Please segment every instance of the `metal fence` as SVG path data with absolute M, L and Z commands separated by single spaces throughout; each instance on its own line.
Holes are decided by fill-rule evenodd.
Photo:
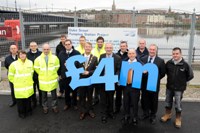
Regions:
M 158 54 L 165 59 L 171 58 L 171 49 L 176 46 L 183 48 L 183 55 L 191 64 L 191 61 L 200 61 L 200 46 L 199 42 L 200 38 L 200 15 L 197 13 L 178 13 L 173 11 L 165 10 L 142 10 L 138 11 L 122 10 L 118 10 L 102 10 L 98 11 L 94 10 L 84 10 L 72 12 L 52 12 L 40 13 L 42 12 L 33 13 L 21 11 L 22 12 L 9 12 L 11 13 L 0 12 L 0 25 L 3 26 L 5 20 L 10 19 L 19 19 L 23 25 L 21 25 L 24 35 L 19 43 L 19 48 L 23 47 L 28 49 L 28 46 L 31 41 L 35 41 L 39 44 L 43 44 L 44 42 L 48 42 L 52 43 L 52 47 L 56 47 L 59 42 L 59 38 L 61 34 L 67 34 L 67 29 L 69 26 L 90 27 L 133 27 L 138 28 L 138 38 L 144 38 L 147 42 L 147 46 L 153 43 L 157 44 L 159 48 Z M 9 46 L 15 42 L 4 38 L 0 38 L 0 57 L 4 56 L 9 53 Z M 116 47 L 115 51 L 120 48 Z
M 138 11 L 132 10 L 134 11 L 126 10 L 113 10 L 109 11 L 105 10 L 97 11 L 93 10 L 89 11 L 78 11 L 76 14 L 77 17 L 83 17 L 91 20 L 90 26 L 95 27 L 131 27 L 138 28 L 138 38 L 144 38 L 147 42 L 147 46 L 153 43 L 158 45 L 159 50 L 158 54 L 165 59 L 171 58 L 171 49 L 177 46 L 183 49 L 183 57 L 191 63 L 193 61 L 200 61 L 200 46 L 199 42 L 200 38 L 200 14 L 193 12 L 188 13 L 184 12 L 177 12 L 169 10 L 142 10 Z M 89 26 L 86 24 L 80 26 Z M 128 44 L 131 45 L 133 44 Z

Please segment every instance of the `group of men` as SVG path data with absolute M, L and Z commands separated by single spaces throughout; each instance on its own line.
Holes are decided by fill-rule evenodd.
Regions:
M 181 127 L 181 100 L 187 84 L 186 83 L 193 78 L 193 73 L 191 67 L 186 63 L 182 57 L 181 48 L 175 47 L 172 51 L 172 59 L 166 62 L 157 55 L 158 51 L 158 47 L 154 44 L 149 45 L 148 50 L 146 47 L 146 41 L 143 39 L 139 39 L 138 49 L 128 49 L 128 45 L 126 41 L 120 41 L 120 50 L 116 53 L 113 53 L 113 45 L 110 43 L 104 43 L 104 38 L 99 36 L 93 49 L 91 42 L 86 42 L 86 38 L 82 35 L 79 39 L 80 44 L 75 48 L 74 48 L 71 40 L 64 35 L 61 35 L 61 41 L 56 48 L 56 56 L 52 55 L 49 44 L 44 44 L 41 53 L 37 48 L 37 42 L 30 42 L 30 50 L 27 54 L 27 58 L 31 60 L 34 64 L 34 70 L 35 70 L 33 78 L 34 84 L 34 92 L 38 87 L 39 95 L 39 103 L 43 106 L 43 111 L 46 115 L 49 112 L 47 100 L 47 92 L 51 92 L 52 98 L 52 105 L 53 112 L 58 113 L 57 100 L 57 96 L 60 97 L 65 96 L 65 105 L 63 106 L 63 110 L 68 110 L 71 106 L 75 110 L 79 109 L 80 112 L 79 119 L 82 120 L 88 115 L 93 119 L 96 115 L 93 108 L 100 102 L 102 115 L 101 118 L 102 123 L 106 123 L 110 119 L 114 119 L 116 114 L 122 111 L 122 106 L 123 104 L 124 115 L 122 121 L 123 124 L 127 124 L 132 123 L 137 126 L 139 120 L 138 111 L 138 104 L 141 98 L 141 106 L 144 114 L 139 118 L 143 120 L 149 118 L 151 124 L 156 124 L 156 115 L 158 108 L 158 101 L 160 86 L 160 81 L 167 73 L 166 98 L 166 113 L 161 117 L 161 121 L 165 122 L 171 119 L 173 98 L 175 96 L 175 105 L 176 113 L 175 126 L 179 128 Z M 123 86 L 118 83 L 115 84 L 115 91 L 105 91 L 105 84 L 95 84 L 87 86 L 82 86 L 73 90 L 69 85 L 71 78 L 66 76 L 67 69 L 66 66 L 66 59 L 76 55 L 83 55 L 87 60 L 83 63 L 75 62 L 75 66 L 78 68 L 83 67 L 84 71 L 80 76 L 80 78 L 86 78 L 91 76 L 103 58 L 114 58 L 114 74 L 119 76 L 122 61 L 126 61 L 129 63 L 139 62 L 143 65 L 147 63 L 154 63 L 158 68 L 158 81 L 155 93 L 146 89 L 148 77 L 148 71 L 143 72 L 141 88 L 132 88 L 132 85 L 134 70 L 130 69 L 127 76 L 127 85 Z M 5 63 L 7 69 L 11 63 L 17 59 L 17 49 L 15 45 L 11 45 L 10 49 L 11 55 L 6 58 Z M 11 93 L 13 101 L 10 105 L 11 106 L 15 105 L 14 89 L 12 84 L 10 81 Z M 37 106 L 37 101 L 35 93 L 32 97 L 33 106 Z M 55 94 L 58 82 L 60 90 L 58 94 Z M 102 76 L 106 73 L 103 69 L 101 76 Z M 57 77 L 60 80 L 57 82 Z M 114 100 L 114 94 L 116 95 Z

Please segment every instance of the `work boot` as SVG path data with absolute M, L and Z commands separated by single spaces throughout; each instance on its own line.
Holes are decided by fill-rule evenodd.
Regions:
M 176 128 L 181 128 L 181 113 L 180 112 L 176 112 L 175 125 Z
M 172 114 L 171 109 L 167 109 L 166 107 L 165 114 L 161 117 L 160 121 L 162 122 L 166 122 L 171 119 Z

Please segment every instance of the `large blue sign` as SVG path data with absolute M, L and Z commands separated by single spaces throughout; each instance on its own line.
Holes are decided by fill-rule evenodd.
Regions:
M 156 91 L 158 79 L 158 69 L 156 65 L 152 63 L 148 63 L 144 65 L 138 62 L 131 63 L 131 64 L 126 61 L 123 61 L 120 73 L 120 82 L 119 80 L 120 85 L 125 86 L 127 85 L 127 78 L 128 72 L 130 69 L 134 70 L 132 85 L 133 88 L 137 88 L 140 89 L 141 87 L 142 77 L 143 73 L 148 73 L 148 79 L 147 86 L 147 90 L 152 91 Z
M 85 78 L 80 79 L 80 74 L 84 72 L 84 68 L 76 68 L 75 63 L 77 60 L 80 64 L 86 61 L 86 58 L 81 55 L 77 55 L 77 56 L 70 57 L 66 62 L 66 67 L 68 71 L 66 72 L 66 76 L 71 78 L 72 79 L 69 85 L 72 89 L 76 89 L 77 87 L 84 86 L 88 86 L 92 84 L 103 83 L 105 83 L 106 91 L 116 90 L 115 89 L 115 83 L 118 82 L 118 75 L 114 75 L 114 59 L 112 58 L 106 58 L 102 59 L 92 76 Z M 132 87 L 140 89 L 141 87 L 142 75 L 144 72 L 148 72 L 147 90 L 152 91 L 156 91 L 157 84 L 158 80 L 158 69 L 156 65 L 152 63 L 148 63 L 144 65 L 138 62 L 135 62 L 131 64 L 125 61 L 123 61 L 120 73 L 120 78 L 119 82 L 121 86 L 126 86 L 127 80 L 128 71 L 132 68 L 134 72 L 133 76 Z M 103 72 L 103 75 L 100 74 Z

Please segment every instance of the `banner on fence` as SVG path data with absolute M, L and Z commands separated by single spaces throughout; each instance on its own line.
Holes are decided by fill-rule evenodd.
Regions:
M 75 45 L 79 44 L 79 37 L 81 36 L 85 36 L 87 41 L 93 44 L 93 46 L 96 42 L 97 37 L 102 36 L 105 40 L 105 42 L 109 42 L 113 44 L 114 45 L 119 45 L 121 41 L 127 41 L 129 46 L 129 48 L 136 48 L 137 46 L 137 28 L 105 28 L 85 27 L 68 27 L 68 38 L 72 40 L 73 44 Z

